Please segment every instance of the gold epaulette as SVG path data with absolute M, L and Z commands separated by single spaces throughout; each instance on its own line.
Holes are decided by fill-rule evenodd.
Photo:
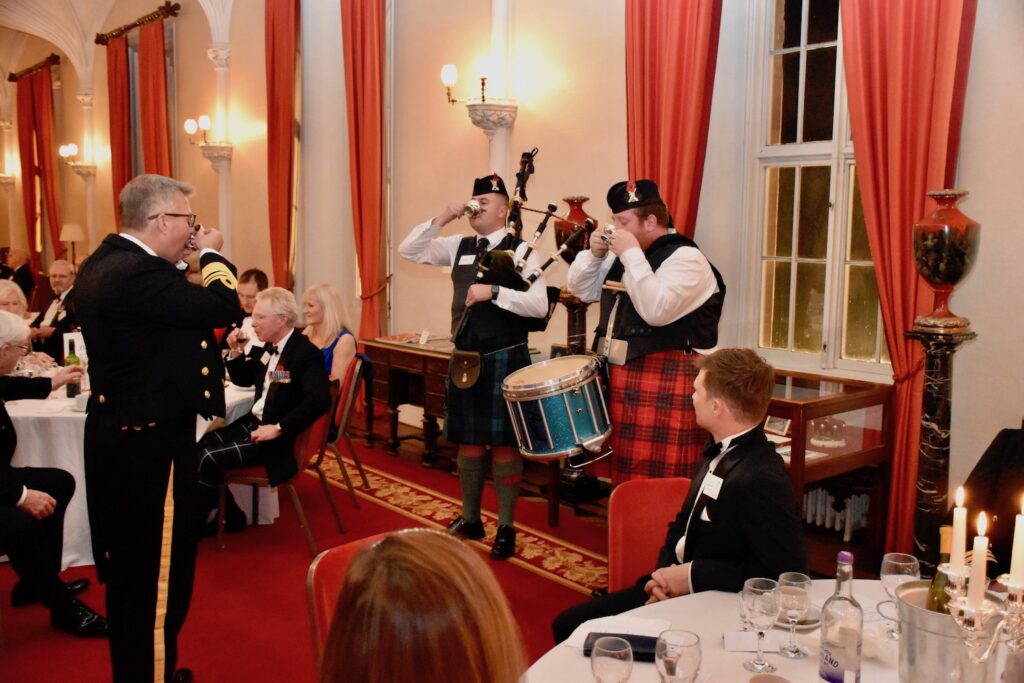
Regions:
M 203 284 L 206 288 L 214 282 L 220 282 L 229 289 L 236 290 L 237 279 L 228 266 L 219 260 L 206 265 L 202 269 Z

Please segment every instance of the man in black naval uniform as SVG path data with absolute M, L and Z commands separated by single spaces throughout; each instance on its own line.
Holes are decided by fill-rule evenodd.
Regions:
M 238 312 L 235 269 L 217 250 L 224 244 L 220 232 L 197 225 L 188 200 L 192 186 L 166 177 L 147 174 L 132 179 L 119 194 L 122 233 L 109 235 L 87 261 L 76 281 L 78 321 L 88 349 L 92 390 L 86 423 L 85 462 L 91 532 L 98 577 L 107 584 L 106 599 L 114 682 L 190 680 L 189 670 L 175 671 L 178 634 L 186 617 L 192 589 L 198 534 L 196 416 L 224 415 L 223 370 L 211 329 L 228 325 Z M 189 284 L 178 264 L 190 251 L 199 249 L 203 286 Z

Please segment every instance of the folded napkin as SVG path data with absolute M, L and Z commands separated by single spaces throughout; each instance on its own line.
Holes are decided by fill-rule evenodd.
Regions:
M 726 651 L 735 652 L 757 652 L 757 633 L 754 631 L 736 631 L 723 633 L 723 646 Z M 776 633 L 769 631 L 765 635 L 762 641 L 762 652 L 779 652 L 779 639 Z
M 619 633 L 656 637 L 662 632 L 671 628 L 671 621 L 662 619 L 649 619 L 616 615 L 589 620 L 580 625 L 565 642 L 566 645 L 582 650 L 587 635 L 592 632 L 611 633 Z

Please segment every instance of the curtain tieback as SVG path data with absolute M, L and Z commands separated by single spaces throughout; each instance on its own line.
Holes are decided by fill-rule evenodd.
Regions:
M 382 283 L 376 288 L 370 292 L 362 295 L 359 297 L 363 300 L 370 299 L 378 295 L 383 292 L 390 282 L 394 274 L 390 274 L 385 277 Z
M 893 378 L 895 384 L 900 384 L 911 379 L 923 370 L 924 362 L 924 357 L 918 359 L 916 363 L 906 372 L 894 375 Z

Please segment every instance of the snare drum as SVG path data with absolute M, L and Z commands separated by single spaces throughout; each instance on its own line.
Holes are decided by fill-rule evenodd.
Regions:
M 572 355 L 552 359 L 531 365 L 508 375 L 501 387 L 507 404 L 520 450 L 525 457 L 538 460 L 550 460 L 579 455 L 585 452 L 600 454 L 611 429 L 607 408 L 599 382 L 596 361 L 588 356 Z

